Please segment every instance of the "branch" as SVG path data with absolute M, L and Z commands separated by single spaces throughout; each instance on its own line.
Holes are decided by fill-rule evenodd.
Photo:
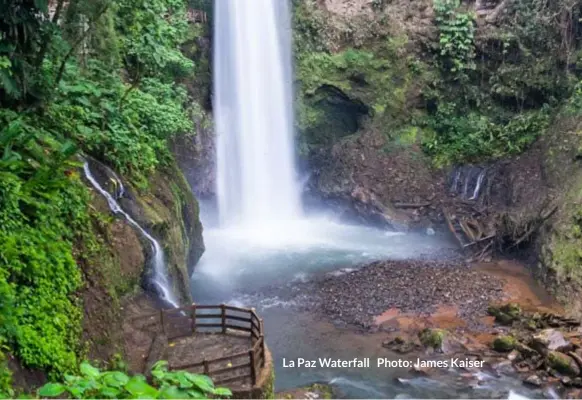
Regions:
M 66 65 L 67 62 L 74 53 L 77 47 L 84 41 L 88 34 L 90 32 L 95 28 L 96 23 L 100 18 L 107 10 L 110 4 L 111 3 L 106 3 L 102 9 L 99 12 L 96 17 L 92 22 L 88 29 L 83 32 L 83 33 L 70 49 L 63 60 L 60 66 L 54 86 L 58 86 L 63 76 Z
M 58 0 L 57 7 L 54 15 L 53 16 L 52 22 L 53 24 L 57 24 L 64 5 L 64 1 L 66 0 Z

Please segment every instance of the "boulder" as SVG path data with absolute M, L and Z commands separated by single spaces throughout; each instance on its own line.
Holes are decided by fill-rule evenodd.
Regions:
M 545 354 L 548 351 L 556 351 L 566 347 L 570 344 L 564 337 L 560 331 L 556 329 L 544 329 L 534 336 L 532 340 L 531 347 L 532 347 L 540 352 Z
M 496 338 L 493 342 L 493 349 L 497 351 L 504 352 L 509 352 L 513 350 L 516 346 L 517 344 L 517 340 L 512 336 L 508 335 L 504 335 Z
M 577 377 L 580 373 L 580 368 L 574 359 L 562 353 L 555 351 L 550 351 L 547 356 L 546 361 L 547 365 L 551 368 L 562 374 L 573 377 Z

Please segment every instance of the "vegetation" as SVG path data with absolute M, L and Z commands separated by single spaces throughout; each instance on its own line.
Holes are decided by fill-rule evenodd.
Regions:
M 186 2 L 181 0 L 55 1 L 50 11 L 48 1 L 0 0 L 0 33 L 0 342 L 3 351 L 13 353 L 25 366 L 46 370 L 53 379 L 75 372 L 85 350 L 80 341 L 83 306 L 78 291 L 84 286 L 80 262 L 100 252 L 100 244 L 95 232 L 89 194 L 78 173 L 78 153 L 89 154 L 113 166 L 141 188 L 147 190 L 147 176 L 172 160 L 166 143 L 172 136 L 193 131 L 192 116 L 201 109 L 191 102 L 181 82 L 192 77 L 195 65 L 179 50 L 183 44 L 193 40 L 196 34 L 186 20 Z M 0 392 L 9 393 L 9 371 L 0 365 Z
M 185 399 L 223 398 L 232 396 L 232 392 L 227 388 L 215 387 L 211 379 L 204 375 L 193 374 L 186 371 L 169 371 L 167 361 L 158 361 L 152 368 L 151 372 L 153 379 L 152 386 L 143 375 L 137 375 L 129 376 L 124 372 L 116 370 L 102 372 L 88 363 L 84 362 L 80 365 L 81 376 L 66 375 L 63 383 L 47 383 L 38 390 L 38 396 L 45 398 L 62 398 L 65 393 L 73 398 L 86 399 L 102 398 L 135 399 L 145 398 L 156 399 Z
M 459 12 L 460 0 L 434 0 L 435 21 L 439 32 L 439 42 L 440 54 L 443 58 L 444 68 L 450 71 L 456 79 L 467 79 L 465 71 L 475 69 L 474 20 L 474 14 Z
M 352 22 L 330 14 L 306 0 L 296 2 L 295 14 L 296 57 L 299 83 L 298 120 L 303 149 L 330 145 L 343 136 L 373 129 L 383 132 L 388 140 L 387 148 L 402 148 L 401 133 L 418 133 L 409 146 L 420 142 L 425 152 L 437 166 L 459 163 L 478 163 L 518 154 L 524 151 L 546 130 L 556 111 L 574 90 L 577 57 L 576 40 L 579 24 L 580 2 L 563 1 L 551 2 L 518 0 L 509 2 L 497 16 L 496 25 L 489 25 L 478 34 L 475 13 L 459 0 L 433 0 L 435 37 L 433 43 L 426 43 L 428 31 L 416 37 L 421 28 L 417 21 L 409 23 L 397 15 L 399 5 L 381 4 L 373 7 L 374 19 L 367 22 L 377 30 L 359 41 L 342 34 Z M 343 132 L 336 125 L 338 109 L 329 108 L 329 103 L 337 104 L 337 92 L 344 96 L 343 101 L 359 102 L 371 112 L 362 115 L 356 128 Z M 377 23 L 393 29 L 377 29 Z

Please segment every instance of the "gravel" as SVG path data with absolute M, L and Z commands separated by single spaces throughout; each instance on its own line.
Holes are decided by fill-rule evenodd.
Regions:
M 397 308 L 402 312 L 420 314 L 429 314 L 442 305 L 458 306 L 460 317 L 472 324 L 479 325 L 479 318 L 486 315 L 487 306 L 493 301 L 502 298 L 502 281 L 470 267 L 459 261 L 451 260 L 430 261 L 424 260 L 406 260 L 404 261 L 385 261 L 375 262 L 343 274 L 327 274 L 310 281 L 294 283 L 291 287 L 275 289 L 279 297 L 283 296 L 295 302 L 302 309 L 323 314 L 335 322 L 367 328 L 372 326 L 373 318 L 391 308 Z

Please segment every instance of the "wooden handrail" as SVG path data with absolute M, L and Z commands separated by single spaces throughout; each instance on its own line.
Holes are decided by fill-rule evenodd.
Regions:
M 170 370 L 203 368 L 203 373 L 211 377 L 233 371 L 248 368 L 248 373 L 224 379 L 216 378 L 215 384 L 222 384 L 230 382 L 245 382 L 248 377 L 255 386 L 260 369 L 264 367 L 266 362 L 266 355 L 263 320 L 258 316 L 254 308 L 249 309 L 224 304 L 216 305 L 200 305 L 193 303 L 192 305 L 160 311 L 154 314 L 144 316 L 140 318 L 150 318 L 154 317 L 159 320 L 163 334 L 170 340 L 190 336 L 200 331 L 201 328 L 212 329 L 208 332 L 226 334 L 230 331 L 235 331 L 248 333 L 251 341 L 249 349 L 235 354 L 209 359 L 205 359 L 196 363 L 171 366 Z M 243 357 L 248 361 L 212 370 L 212 365 L 227 361 L 232 362 Z M 198 312 L 202 310 L 206 312 Z

